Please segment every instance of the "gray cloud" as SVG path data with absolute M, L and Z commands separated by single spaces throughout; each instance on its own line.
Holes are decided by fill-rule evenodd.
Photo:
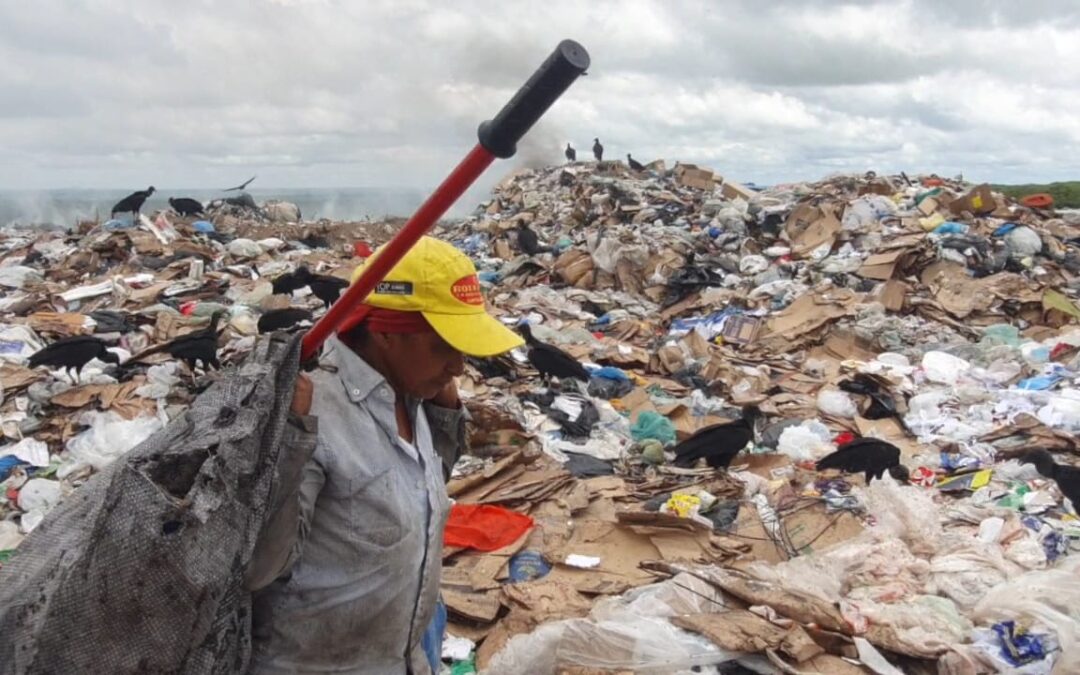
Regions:
M 552 110 L 501 172 L 518 165 L 560 161 L 568 139 L 587 156 L 592 137 L 601 136 L 611 157 L 665 158 L 706 164 L 733 178 L 766 182 L 811 179 L 835 170 L 930 170 L 1003 181 L 1076 178 L 1080 166 L 1080 10 L 1068 3 L 905 0 L 885 3 L 780 2 L 692 0 L 579 3 L 561 0 L 527 4 L 472 0 L 446 5 L 423 0 L 365 2 L 282 0 L 247 3 L 185 3 L 182 9 L 167 0 L 42 0 L 0 10 L 0 188 L 224 186 L 257 172 L 262 187 L 383 186 L 431 188 L 473 143 L 478 122 L 493 115 L 562 37 L 574 37 L 589 48 L 594 67 Z

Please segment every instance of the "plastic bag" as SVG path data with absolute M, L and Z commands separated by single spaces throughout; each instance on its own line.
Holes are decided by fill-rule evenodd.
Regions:
M 640 413 L 637 420 L 631 428 L 631 433 L 634 440 L 639 442 L 648 439 L 654 439 L 666 444 L 674 443 L 676 436 L 674 424 L 662 414 L 652 411 L 645 411 Z
M 253 258 L 257 257 L 263 253 L 263 249 L 254 240 L 243 238 L 236 238 L 225 247 L 229 254 L 238 258 Z
M 954 385 L 966 373 L 971 369 L 971 364 L 960 358 L 944 352 L 936 351 L 930 351 L 923 355 L 922 367 L 928 380 L 936 383 Z
M 1080 622 L 1077 618 L 1077 609 L 1080 605 L 1080 557 L 1069 557 L 1057 568 L 1051 570 L 1028 572 L 989 590 L 974 607 L 971 613 L 972 618 L 981 623 L 994 623 L 1003 619 L 1024 619 L 1038 623 L 1055 633 L 1061 647 L 1061 653 L 1052 671 L 1056 675 L 1080 672 Z
M 832 434 L 828 427 L 815 420 L 810 420 L 795 426 L 787 427 L 781 432 L 777 446 L 777 451 L 796 461 L 807 461 L 816 460 L 837 449 L 831 442 Z
M 554 675 L 560 667 L 572 666 L 614 670 L 630 670 L 635 673 L 665 675 L 686 669 L 731 661 L 742 654 L 723 651 L 701 636 L 677 628 L 665 619 L 678 614 L 720 611 L 723 607 L 720 595 L 712 585 L 685 573 L 664 582 L 630 591 L 618 598 L 603 599 L 596 603 L 588 618 L 565 620 L 543 624 L 531 633 L 515 636 L 491 660 L 484 672 L 491 675 Z
M 89 429 L 69 439 L 66 443 L 66 448 L 76 460 L 90 465 L 100 471 L 129 450 L 133 448 L 162 427 L 162 422 L 156 417 L 140 417 L 130 420 L 126 420 L 116 413 L 111 411 L 103 413 L 95 411 L 91 411 L 84 414 L 80 421 L 90 426 Z
M 467 504 L 455 504 L 451 508 L 444 534 L 444 545 L 471 548 L 483 551 L 493 551 L 512 543 L 526 533 L 533 525 L 533 518 L 495 505 Z
M 852 399 L 846 392 L 833 389 L 824 388 L 819 391 L 817 398 L 817 407 L 822 413 L 826 415 L 848 419 L 854 418 L 858 413 L 857 407 Z

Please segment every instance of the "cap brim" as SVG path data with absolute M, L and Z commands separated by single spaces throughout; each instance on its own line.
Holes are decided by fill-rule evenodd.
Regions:
M 524 344 L 524 340 L 517 334 L 486 313 L 466 314 L 451 314 L 422 312 L 423 316 L 439 335 L 450 345 L 465 355 L 477 357 L 486 357 L 501 354 Z

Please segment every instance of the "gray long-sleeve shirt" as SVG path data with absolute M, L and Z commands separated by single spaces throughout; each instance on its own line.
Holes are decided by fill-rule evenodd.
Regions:
M 407 443 L 398 437 L 393 390 L 381 375 L 336 339 L 331 339 L 322 363 L 337 371 L 316 370 L 311 414 L 318 418 L 318 441 L 313 458 L 304 468 L 298 502 L 290 504 L 268 529 L 256 555 L 255 575 L 277 580 L 256 594 L 253 621 L 254 651 L 252 673 L 353 673 L 363 675 L 410 673 L 424 675 L 430 672 L 419 641 L 431 618 L 439 593 L 442 536 L 449 508 L 443 473 L 462 449 L 465 412 L 409 402 L 409 411 L 414 423 L 414 443 Z

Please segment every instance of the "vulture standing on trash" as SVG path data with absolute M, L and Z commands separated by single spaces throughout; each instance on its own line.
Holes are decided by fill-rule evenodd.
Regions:
M 315 296 L 322 300 L 326 307 L 331 306 L 340 296 L 342 290 L 348 286 L 349 282 L 341 278 L 325 275 L 314 274 L 305 266 L 301 265 L 294 272 L 281 275 L 273 280 L 273 294 L 289 294 L 305 286 L 310 288 Z
M 106 343 L 99 338 L 91 336 L 75 336 L 58 340 L 31 355 L 29 359 L 29 367 L 44 366 L 56 368 L 63 368 L 72 376 L 76 383 L 83 367 L 94 358 L 119 365 L 121 359 L 114 353 L 107 350 Z
M 154 186 L 149 186 L 147 190 L 134 192 L 116 203 L 111 209 L 110 218 L 114 217 L 118 213 L 133 213 L 137 217 L 140 213 L 141 208 L 144 203 L 155 191 Z
M 815 466 L 818 471 L 825 469 L 836 469 L 846 473 L 863 473 L 867 484 L 874 478 L 881 479 L 886 471 L 897 481 L 907 482 L 910 478 L 908 468 L 900 463 L 901 450 L 896 446 L 878 438 L 863 437 L 855 439 L 843 445 L 839 449 L 819 460 Z
M 628 152 L 627 157 L 629 166 L 632 170 L 637 172 L 641 172 L 645 171 L 646 167 L 636 160 L 632 158 L 631 154 Z
M 568 141 L 565 152 L 566 159 L 570 162 L 576 162 L 576 151 Z
M 204 214 L 204 209 L 203 204 L 196 200 L 191 198 L 182 197 L 180 198 L 169 198 L 168 203 L 180 216 L 192 216 Z
M 686 468 L 694 466 L 700 458 L 705 458 L 707 465 L 713 468 L 727 468 L 738 453 L 742 451 L 754 438 L 755 424 L 760 415 L 759 409 L 754 406 L 746 406 L 742 412 L 742 417 L 734 421 L 712 425 L 699 430 L 688 438 L 674 446 L 673 450 L 676 456 L 675 466 Z
M 217 311 L 212 314 L 210 323 L 208 327 L 176 338 L 169 342 L 152 347 L 132 357 L 130 362 L 134 362 L 156 353 L 167 352 L 174 358 L 182 361 L 188 365 L 193 379 L 196 363 L 201 362 L 205 370 L 211 367 L 220 370 L 220 364 L 217 358 L 218 340 L 217 328 L 221 317 L 227 313 L 223 311 Z
M 595 159 L 598 162 L 602 161 L 603 153 L 604 149 L 600 142 L 598 138 L 594 138 L 594 143 L 592 149 Z
M 539 244 L 538 235 L 528 227 L 527 223 L 520 222 L 518 232 L 518 242 L 520 250 L 533 257 L 546 249 Z
M 555 377 L 561 380 L 566 378 L 577 379 L 587 383 L 590 379 L 587 371 L 581 363 L 559 348 L 539 341 L 532 335 L 531 326 L 527 323 L 523 323 L 519 329 L 529 348 L 527 357 L 529 361 L 543 377 Z
M 1045 477 L 1054 479 L 1063 495 L 1071 501 L 1074 510 L 1080 509 L 1080 468 L 1072 466 L 1061 465 L 1054 462 L 1052 455 L 1045 449 L 1030 450 L 1021 460 L 1022 463 L 1033 464 L 1040 474 Z
M 263 334 L 291 328 L 302 321 L 312 322 L 313 318 L 312 312 L 306 309 L 293 307 L 270 310 L 261 315 L 258 320 L 258 333 Z

